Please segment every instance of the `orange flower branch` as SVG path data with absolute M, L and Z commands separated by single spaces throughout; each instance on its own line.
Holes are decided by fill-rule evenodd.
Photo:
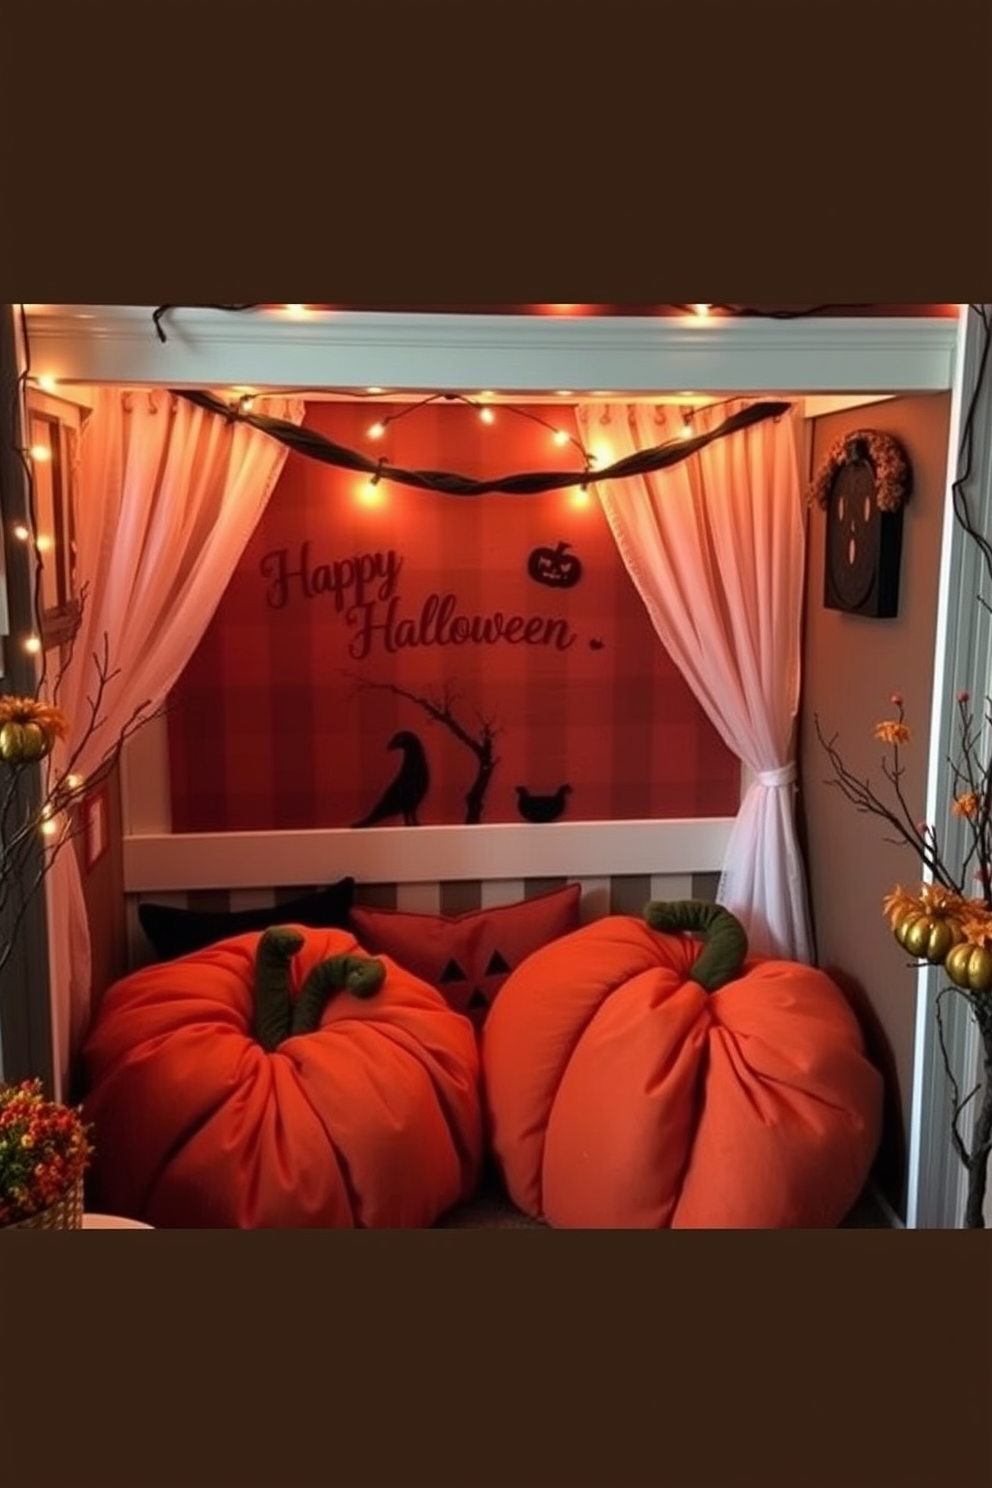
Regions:
M 968 1176 L 964 1227 L 983 1228 L 988 1164 L 992 1148 L 992 803 L 992 756 L 982 759 L 981 736 L 966 691 L 957 697 L 960 739 L 958 757 L 949 759 L 950 783 L 949 815 L 964 823 L 970 843 L 957 877 L 945 862 L 935 824 L 916 824 L 904 792 L 900 749 L 911 745 L 912 731 L 906 723 L 902 699 L 896 694 L 891 700 L 899 716 L 874 725 L 874 740 L 891 748 L 891 762 L 884 755 L 880 767 L 894 794 L 894 805 L 882 800 L 868 780 L 861 780 L 846 768 L 835 737 L 826 739 L 816 718 L 816 731 L 833 769 L 832 783 L 860 812 L 880 817 L 898 833 L 896 845 L 910 845 L 934 882 L 922 884 L 915 894 L 900 886 L 885 897 L 882 907 L 897 942 L 920 963 L 942 967 L 952 985 L 939 992 L 935 1008 L 939 1046 L 950 1090 L 950 1144 Z M 952 1066 L 946 1035 L 942 1001 L 950 990 L 965 998 L 978 1027 L 983 1048 L 983 1077 L 966 1096 Z M 964 1116 L 980 1094 L 981 1098 L 970 1135 L 970 1148 L 963 1126 Z M 980 883 L 980 894 L 969 893 L 973 877 Z M 992 728 L 992 717 L 986 710 L 985 723 Z

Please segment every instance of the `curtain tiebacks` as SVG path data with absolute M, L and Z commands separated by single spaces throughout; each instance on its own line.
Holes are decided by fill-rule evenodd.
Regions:
M 794 762 L 770 771 L 759 772 L 756 777 L 756 783 L 769 789 L 783 788 L 795 784 L 798 778 L 797 766 Z

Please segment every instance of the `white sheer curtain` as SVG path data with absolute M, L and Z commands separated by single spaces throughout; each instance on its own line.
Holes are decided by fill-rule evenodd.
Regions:
M 754 952 L 807 962 L 812 959 L 805 877 L 795 829 L 795 720 L 799 702 L 805 529 L 798 449 L 798 417 L 794 411 L 715 441 L 678 464 L 647 476 L 597 484 L 601 502 L 625 565 L 647 608 L 658 635 L 726 744 L 743 762 L 753 776 L 737 815 L 726 855 L 718 897 L 745 925 Z M 683 424 L 678 412 L 647 405 L 583 405 L 578 411 L 579 437 L 600 465 L 676 438 Z M 738 401 L 693 414 L 693 433 L 708 432 L 747 404 Z
M 56 768 L 80 747 L 97 678 L 93 654 L 102 654 L 106 635 L 110 666 L 116 673 L 104 691 L 100 713 L 103 723 L 85 744 L 73 767 L 84 777 L 97 768 L 137 706 L 149 699 L 153 709 L 163 703 L 204 633 L 287 459 L 287 449 L 253 428 L 211 414 L 165 391 L 100 389 L 81 439 L 77 494 L 77 584 L 87 589 L 83 618 L 58 699 L 70 722 L 70 736 L 54 757 Z M 87 1028 L 90 1008 L 91 946 L 82 884 L 74 850 L 67 848 L 57 856 L 46 884 L 52 961 L 52 1009 L 57 1083 L 66 1091 L 71 1065 Z M 276 398 L 259 403 L 263 411 L 299 425 L 305 412 L 302 401 Z

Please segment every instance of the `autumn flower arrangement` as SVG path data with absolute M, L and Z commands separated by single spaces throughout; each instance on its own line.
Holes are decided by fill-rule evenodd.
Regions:
M 825 739 L 816 720 L 816 730 L 832 764 L 834 784 L 859 811 L 880 817 L 895 831 L 897 843 L 913 848 L 927 879 L 911 889 L 898 885 L 884 899 L 882 907 L 896 940 L 917 962 L 941 967 L 950 983 L 939 993 L 936 1006 L 939 1044 L 952 1095 L 950 1132 L 953 1149 L 967 1172 L 966 1228 L 983 1228 L 988 1165 L 992 1146 L 992 758 L 982 759 L 980 729 L 967 691 L 957 697 L 959 740 L 957 759 L 950 761 L 951 796 L 948 813 L 966 827 L 966 845 L 960 865 L 949 865 L 936 824 L 916 821 L 904 794 L 902 752 L 913 743 L 901 695 L 890 698 L 895 715 L 874 725 L 874 739 L 892 752 L 883 755 L 881 766 L 892 799 L 883 800 L 868 781 L 858 778 L 846 768 L 834 738 Z M 981 1082 L 967 1094 L 962 1092 L 953 1073 L 945 1036 L 941 1005 L 949 994 L 965 998 L 981 1036 L 983 1071 Z M 970 1133 L 963 1128 L 968 1108 L 975 1114 Z M 992 726 L 992 702 L 987 700 L 984 722 Z
M 0 1087 L 0 1227 L 19 1225 L 36 1218 L 75 1195 L 74 1212 L 82 1213 L 78 1194 L 91 1153 L 90 1131 L 77 1110 L 45 1098 L 39 1079 Z M 79 1227 L 63 1223 L 57 1227 Z
M 0 795 L 0 909 L 7 923 L 0 941 L 0 971 L 11 956 L 26 903 L 43 878 L 52 848 L 46 839 L 61 836 L 65 830 L 58 814 L 66 809 L 76 783 L 72 776 L 59 778 L 39 802 L 23 792 L 24 774 L 50 754 L 57 740 L 66 738 L 69 722 L 56 706 L 31 698 L 9 695 L 0 698 L 0 758 L 6 771 Z M 0 1086 L 0 1227 L 33 1223 L 53 1210 L 61 1215 L 57 1227 L 77 1227 L 81 1213 L 80 1185 L 91 1153 L 89 1133 L 76 1110 L 45 1098 L 40 1079 Z
M 77 772 L 80 759 L 105 725 L 103 708 L 108 686 L 119 673 L 110 666 L 108 635 L 92 656 L 94 678 L 81 727 L 69 745 L 68 756 L 56 765 L 53 756 L 57 742 L 70 739 L 69 720 L 56 704 L 67 660 L 49 689 L 50 699 L 9 694 L 0 697 L 0 996 L 4 992 L 2 976 L 13 954 L 24 919 L 32 900 L 42 889 L 53 861 L 83 829 L 78 807 L 88 792 L 103 783 L 118 765 L 127 740 L 150 719 L 162 714 L 147 701 L 138 705 L 85 779 Z M 77 1227 L 81 1220 L 81 1181 L 91 1153 L 90 1134 L 83 1126 L 78 1111 L 59 1102 L 44 1100 L 39 1082 L 0 1086 L 0 1228 L 13 1223 L 37 1223 L 27 1216 L 45 1213 L 47 1206 L 62 1201 L 68 1219 L 44 1221 L 46 1227 Z M 83 589 L 79 603 L 80 616 L 87 597 Z

